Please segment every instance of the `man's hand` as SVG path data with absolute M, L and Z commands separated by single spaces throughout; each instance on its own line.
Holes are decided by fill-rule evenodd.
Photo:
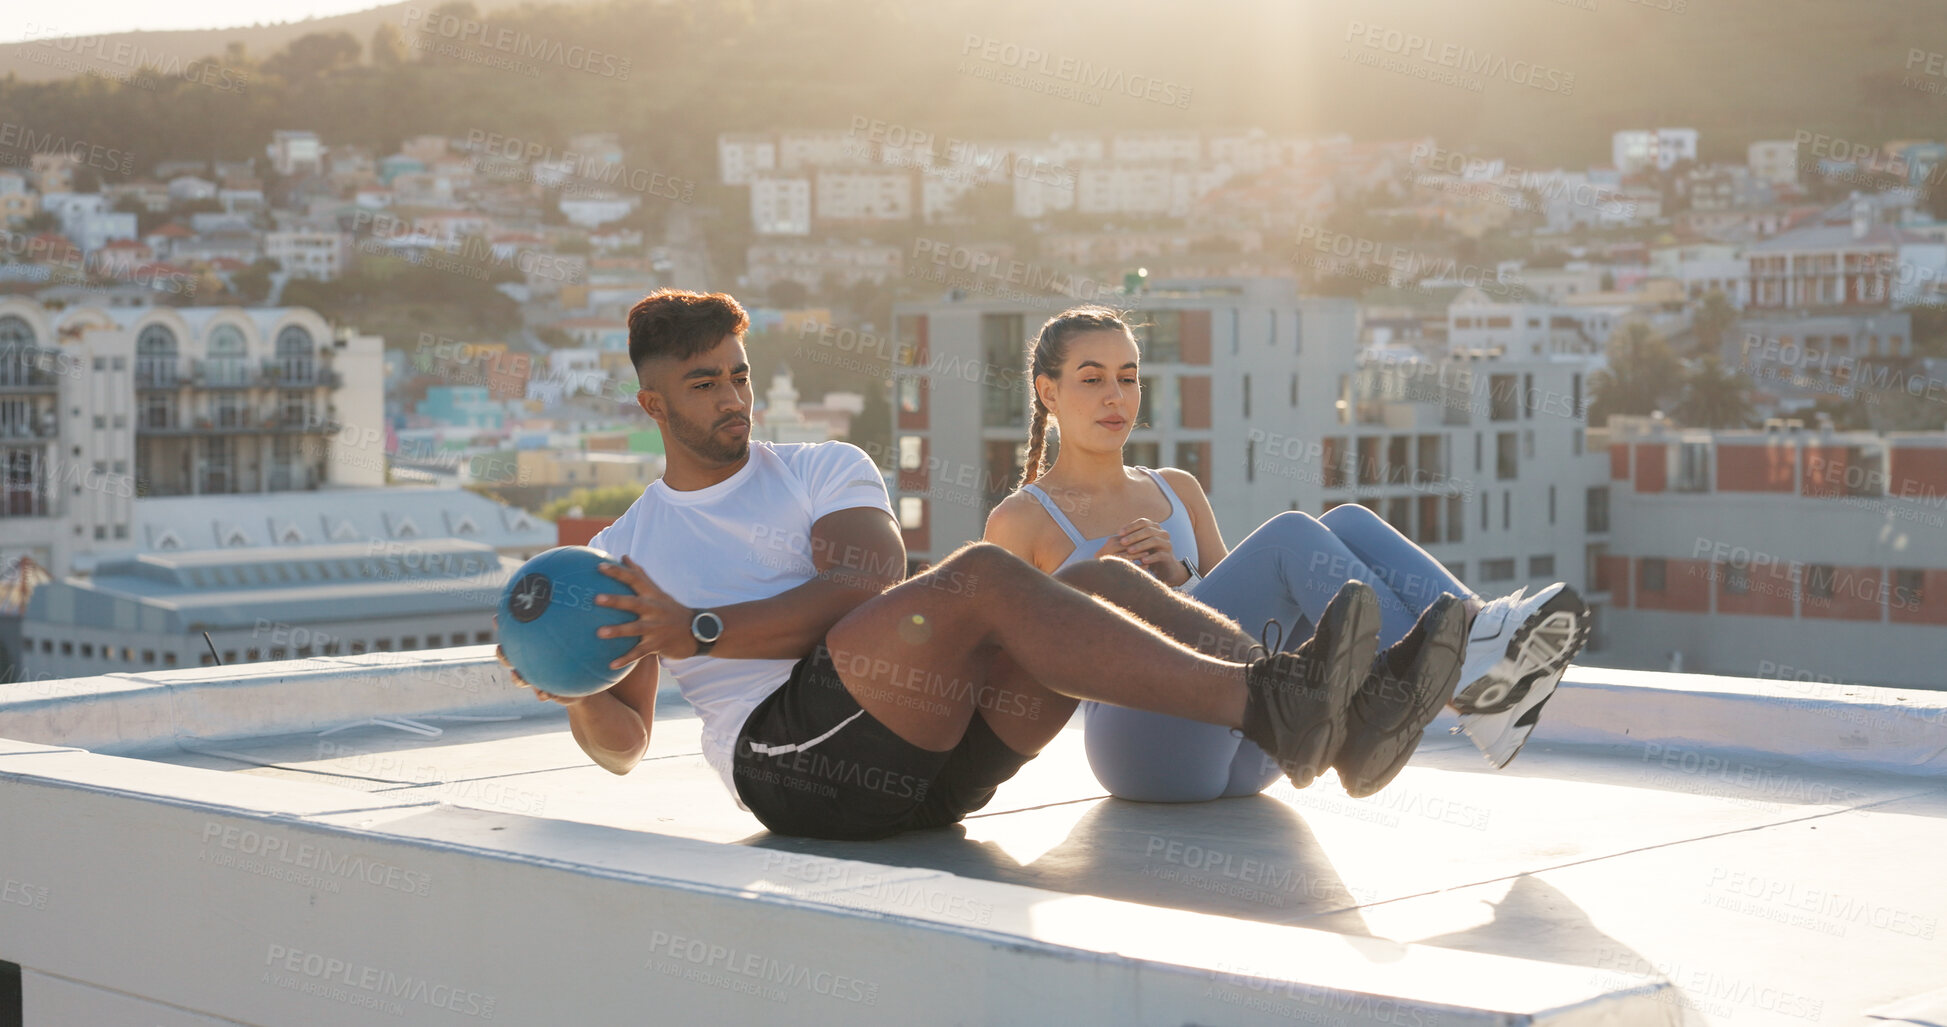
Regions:
M 621 669 L 651 655 L 660 654 L 672 658 L 685 658 L 695 655 L 697 644 L 690 627 L 692 614 L 689 608 L 677 602 L 659 588 L 626 554 L 619 563 L 604 563 L 599 566 L 602 572 L 629 585 L 636 594 L 632 596 L 600 594 L 595 597 L 596 604 L 621 608 L 637 614 L 638 619 L 630 623 L 601 627 L 597 632 L 598 637 L 639 636 L 642 640 L 624 656 L 610 663 L 610 669 Z
M 1103 545 L 1097 557 L 1121 557 L 1136 563 L 1173 588 L 1189 580 L 1189 571 L 1173 552 L 1169 533 L 1154 521 L 1147 518 L 1138 518 L 1124 526 Z
M 512 680 L 519 686 L 532 689 L 536 694 L 537 700 L 555 702 L 570 708 L 587 697 L 565 697 L 543 692 L 525 680 L 507 658 L 502 647 L 496 644 L 495 657 L 502 666 L 508 669 Z M 497 611 L 492 618 L 497 631 Z

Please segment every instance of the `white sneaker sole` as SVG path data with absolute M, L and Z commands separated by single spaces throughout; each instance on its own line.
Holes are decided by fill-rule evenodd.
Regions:
M 1505 647 L 1503 658 L 1486 673 L 1459 689 L 1451 703 L 1462 715 L 1491 714 L 1505 711 L 1520 703 L 1537 677 L 1562 671 L 1586 643 L 1589 633 L 1587 606 L 1573 590 L 1565 586 L 1517 629 Z

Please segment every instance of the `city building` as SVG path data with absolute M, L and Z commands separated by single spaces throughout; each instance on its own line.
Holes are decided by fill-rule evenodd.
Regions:
M 718 136 L 718 150 L 720 181 L 726 185 L 749 185 L 756 174 L 777 168 L 777 141 L 768 134 L 723 133 Z
M 1774 185 L 1793 186 L 1799 181 L 1797 142 L 1793 140 L 1763 140 L 1750 143 L 1747 149 L 1747 165 L 1760 181 Z
M 351 241 L 348 234 L 334 231 L 304 230 L 270 231 L 264 235 L 264 256 L 278 261 L 281 269 L 294 277 L 333 281 L 348 269 L 351 251 Z
M 870 170 L 821 170 L 816 174 L 814 188 L 816 217 L 822 222 L 886 222 L 911 220 L 915 212 L 913 173 L 903 170 L 876 171 Z
M 1697 155 L 1698 131 L 1687 128 L 1659 128 L 1650 130 L 1622 130 L 1612 135 L 1612 166 L 1623 174 L 1628 175 L 1648 170 L 1667 171 L 1681 161 L 1696 161 Z
M 1937 639 L 1947 614 L 1947 434 L 1848 433 L 1778 423 L 1763 431 L 1698 431 L 1648 419 L 1616 419 L 1607 433 L 1610 536 L 1590 595 L 1606 609 L 1597 622 L 1605 660 L 1621 666 L 1781 678 L 1780 666 L 1846 681 L 1933 688 L 1939 684 Z
M 756 172 L 749 175 L 751 224 L 754 232 L 761 235 L 781 235 L 804 236 L 811 234 L 812 200 L 811 180 L 806 177 Z
M 266 154 L 277 173 L 284 176 L 314 175 L 323 173 L 324 149 L 315 131 L 278 130 L 273 132 L 271 142 L 266 148 Z
M 780 280 L 793 280 L 812 290 L 823 288 L 827 277 L 843 287 L 863 280 L 881 284 L 902 274 L 902 250 L 895 246 L 866 243 L 780 243 L 755 243 L 747 250 L 747 275 L 750 286 L 761 290 Z
M 1226 539 L 1234 543 L 1281 510 L 1319 512 L 1352 501 L 1374 510 L 1483 592 L 1496 595 L 1532 581 L 1583 581 L 1592 537 L 1585 507 L 1603 468 L 1582 446 L 1586 381 L 1601 360 L 1580 353 L 1528 355 L 1477 350 L 1431 359 L 1413 355 L 1377 360 L 1359 350 L 1358 308 L 1349 300 L 1302 298 L 1288 279 L 1164 280 L 1111 302 L 1133 309 L 1143 357 L 1141 407 L 1124 458 L 1133 465 L 1183 467 L 1203 483 Z M 1028 338 L 1059 306 L 973 298 L 895 306 L 896 350 L 893 431 L 894 502 L 912 563 L 924 564 L 983 533 L 986 515 L 1018 483 L 1025 455 L 1031 394 L 1022 372 Z
M 381 484 L 385 481 L 380 374 L 381 339 L 333 328 L 312 311 L 296 308 L 45 307 L 19 298 L 0 299 L 0 463 L 6 468 L 0 494 L 6 529 L 0 533 L 0 562 L 25 554 L 57 576 L 67 575 L 77 554 L 101 544 L 127 544 L 137 497 L 309 490 L 331 485 Z

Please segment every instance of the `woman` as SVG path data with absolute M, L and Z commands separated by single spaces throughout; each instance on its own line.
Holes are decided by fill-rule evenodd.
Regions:
M 988 517 L 986 538 L 1050 573 L 1079 560 L 1114 557 L 1132 560 L 1164 581 L 1247 627 L 1277 623 L 1281 638 L 1303 637 L 1345 580 L 1365 580 L 1380 598 L 1382 659 L 1400 661 L 1414 623 L 1446 592 L 1464 598 L 1470 630 L 1453 705 L 1469 735 L 1497 768 L 1514 758 L 1565 667 L 1587 638 L 1587 609 L 1565 584 L 1484 602 L 1424 551 L 1362 505 L 1339 505 L 1318 518 L 1291 511 L 1274 516 L 1229 554 L 1198 479 L 1181 469 L 1127 467 L 1120 457 L 1140 405 L 1139 350 L 1127 323 L 1106 307 L 1077 307 L 1049 319 L 1033 342 L 1029 368 L 1035 397 L 1023 484 Z M 1086 751 L 1097 778 L 1113 795 L 1148 801 L 1197 801 L 1258 793 L 1279 776 L 1275 762 L 1231 729 L 1089 702 L 1084 705 Z M 1060 425 L 1060 446 L 1054 466 L 1040 470 L 1049 421 Z M 1359 781 L 1355 794 L 1371 794 L 1398 772 L 1411 747 L 1380 781 Z

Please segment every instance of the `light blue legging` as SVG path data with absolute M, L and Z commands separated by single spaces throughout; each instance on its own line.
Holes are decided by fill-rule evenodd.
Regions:
M 1357 579 L 1373 586 L 1381 610 L 1380 647 L 1400 640 L 1443 591 L 1466 599 L 1474 594 L 1427 553 L 1366 507 L 1345 503 L 1316 518 L 1300 512 L 1278 513 L 1241 542 L 1205 577 L 1185 591 L 1195 599 L 1232 618 L 1254 635 L 1271 619 L 1285 628 L 1283 648 L 1289 650 L 1308 635 L 1327 604 L 1346 580 Z M 1085 746 L 1091 769 L 1104 787 L 1121 798 L 1157 802 L 1187 802 L 1256 794 L 1281 776 L 1276 762 L 1238 732 L 1225 727 L 1118 706 L 1084 702 Z

